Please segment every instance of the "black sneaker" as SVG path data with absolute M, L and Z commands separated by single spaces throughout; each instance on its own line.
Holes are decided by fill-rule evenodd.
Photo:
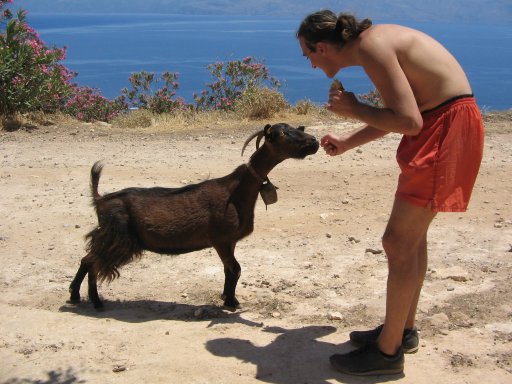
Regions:
M 359 346 L 364 345 L 368 343 L 376 342 L 382 330 L 384 325 L 381 325 L 376 328 L 371 330 L 365 331 L 355 331 L 351 332 L 349 336 L 352 343 Z M 411 329 L 405 329 L 403 334 L 402 345 L 404 353 L 414 353 L 418 351 L 419 345 L 419 338 L 417 329 L 415 327 Z
M 375 375 L 391 375 L 403 373 L 404 363 L 404 354 L 401 346 L 394 356 L 389 356 L 382 353 L 375 342 L 366 344 L 358 349 L 345 354 L 335 354 L 330 357 L 330 362 L 333 368 L 341 373 L 360 376 Z

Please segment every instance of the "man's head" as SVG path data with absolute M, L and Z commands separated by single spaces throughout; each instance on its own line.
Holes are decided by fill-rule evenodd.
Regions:
M 360 33 L 372 25 L 371 19 L 365 19 L 359 22 L 352 14 L 342 13 L 338 16 L 333 12 L 329 10 L 322 10 L 309 15 L 302 21 L 296 34 L 297 38 L 302 38 L 307 48 L 313 52 L 316 52 L 316 43 L 321 42 L 325 42 L 342 47 L 345 43 L 358 37 Z

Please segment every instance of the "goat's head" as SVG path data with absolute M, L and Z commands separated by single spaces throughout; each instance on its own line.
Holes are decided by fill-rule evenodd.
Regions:
M 262 130 L 255 133 L 246 140 L 242 149 L 242 155 L 249 142 L 257 137 L 256 144 L 256 149 L 259 149 L 262 138 L 265 138 L 265 144 L 269 150 L 280 160 L 291 158 L 302 159 L 309 155 L 316 153 L 319 148 L 319 143 L 315 137 L 306 133 L 304 125 L 295 128 L 285 123 L 280 123 L 272 125 L 268 124 Z

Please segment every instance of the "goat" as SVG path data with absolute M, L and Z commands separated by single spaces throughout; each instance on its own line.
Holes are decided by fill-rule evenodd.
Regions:
M 304 127 L 295 128 L 283 123 L 273 125 L 267 124 L 264 129 L 251 135 L 243 145 L 242 154 L 250 141 L 257 136 L 256 149 L 248 163 L 238 166 L 231 174 L 178 188 L 128 188 L 101 196 L 97 191 L 103 164 L 98 160 L 91 169 L 91 180 L 92 202 L 98 218 L 98 226 L 87 234 L 86 256 L 82 258 L 79 268 L 70 286 L 70 303 L 76 304 L 80 302 L 80 286 L 88 274 L 88 295 L 96 309 L 103 309 L 103 303 L 98 294 L 97 281 L 111 281 L 120 276 L 119 268 L 142 256 L 144 250 L 162 254 L 181 254 L 212 247 L 216 250 L 224 266 L 225 281 L 222 296 L 226 308 L 235 310 L 240 305 L 235 296 L 236 286 L 242 269 L 234 256 L 236 242 L 254 231 L 254 210 L 258 194 L 268 180 L 267 175 L 278 164 L 288 158 L 302 159 L 317 152 L 319 144 L 315 137 L 304 132 Z M 264 143 L 260 148 L 260 140 L 264 138 Z

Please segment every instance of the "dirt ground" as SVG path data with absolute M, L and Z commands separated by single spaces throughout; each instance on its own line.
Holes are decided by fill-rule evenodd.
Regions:
M 400 382 L 405 383 L 512 383 L 512 129 L 510 121 L 488 121 L 484 160 L 468 212 L 439 214 L 432 225 L 429 240 L 430 263 L 419 308 L 420 351 L 407 357 L 404 376 L 355 378 L 337 373 L 328 364 L 329 355 L 354 348 L 347 342 L 350 330 L 372 328 L 383 321 L 387 270 L 386 258 L 380 242 L 391 207 L 398 171 L 394 156 L 400 137 L 394 134 L 333 159 L 321 152 L 302 160 L 286 160 L 269 174 L 278 188 L 279 202 L 266 208 L 260 199 L 256 206 L 255 233 L 239 242 L 235 253 L 243 269 L 237 292 L 242 308 L 234 313 L 224 310 L 219 296 L 223 282 L 223 267 L 215 251 L 209 249 L 179 256 L 149 254 L 121 270 L 121 278 L 99 287 L 107 309 L 97 313 L 86 299 L 77 306 L 67 304 L 69 284 L 84 254 L 84 235 L 95 226 L 96 218 L 90 203 L 89 174 L 92 163 L 102 158 L 106 164 L 100 184 L 100 194 L 130 186 L 178 186 L 225 175 L 250 157 L 239 153 L 246 138 L 264 124 L 237 130 L 196 130 L 189 132 L 123 131 L 103 125 L 77 124 L 0 133 L 1 190 L 0 221 L 0 382 L 12 384 L 29 383 L 254 383 L 295 384 Z M 318 121 L 305 129 L 319 138 L 330 130 L 338 132 L 353 128 L 353 123 L 340 121 L 332 127 Z M 86 281 L 82 287 L 82 297 L 87 297 Z

